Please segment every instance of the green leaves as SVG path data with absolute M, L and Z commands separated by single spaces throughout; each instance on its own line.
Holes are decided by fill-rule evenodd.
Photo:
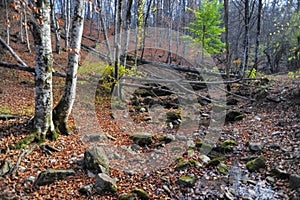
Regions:
M 201 8 L 198 10 L 194 10 L 188 9 L 195 13 L 195 20 L 187 28 L 191 33 L 195 35 L 195 37 L 188 36 L 190 39 L 203 46 L 205 50 L 209 53 L 218 53 L 226 46 L 221 40 L 221 34 L 226 30 L 220 27 L 221 23 L 221 16 L 220 9 L 222 8 L 222 4 L 220 4 L 218 0 L 208 1 L 209 0 L 204 0 L 201 5 Z

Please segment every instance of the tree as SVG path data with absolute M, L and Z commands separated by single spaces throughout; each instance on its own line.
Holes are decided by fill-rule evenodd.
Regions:
M 31 136 L 31 140 L 44 141 L 48 135 L 52 139 L 56 139 L 57 137 L 52 119 L 53 98 L 52 95 L 52 71 L 53 59 L 51 43 L 50 16 L 49 0 L 38 0 L 35 5 L 36 9 L 34 13 L 36 21 L 35 19 L 30 22 L 32 34 L 34 35 L 34 42 L 36 49 L 36 55 L 35 78 L 35 105 L 34 128 L 34 133 L 32 138 Z
M 72 24 L 71 37 L 70 50 L 68 54 L 68 65 L 66 71 L 66 79 L 64 93 L 62 97 L 57 105 L 53 111 L 53 119 L 56 129 L 62 134 L 68 134 L 69 130 L 67 126 L 67 121 L 72 109 L 74 103 L 76 91 L 77 75 L 78 66 L 80 49 L 81 45 L 81 40 L 83 31 L 84 15 L 85 6 L 84 1 L 80 0 L 75 0 L 75 4 L 73 20 Z
M 201 53 L 202 55 L 202 61 L 204 57 L 204 50 L 209 53 L 220 53 L 224 46 L 224 44 L 221 40 L 221 34 L 225 29 L 220 27 L 221 23 L 221 14 L 219 11 L 222 6 L 218 0 L 208 1 L 209 0 L 204 0 L 201 4 L 200 10 L 193 10 L 195 14 L 195 20 L 189 25 L 188 30 L 196 37 L 194 38 L 190 37 L 197 43 L 201 45 L 203 49 Z

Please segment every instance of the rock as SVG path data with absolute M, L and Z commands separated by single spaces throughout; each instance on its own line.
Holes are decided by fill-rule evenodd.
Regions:
M 123 193 L 118 196 L 118 200 L 135 200 L 136 198 L 136 194 L 131 194 L 133 193 L 127 194 L 129 193 Z
M 34 183 L 34 186 L 40 186 L 50 184 L 57 180 L 62 180 L 66 178 L 67 176 L 71 176 L 75 175 L 75 171 L 72 169 L 66 169 L 68 170 L 60 169 L 51 169 L 43 171 L 42 171 L 38 176 Z
M 271 183 L 275 183 L 275 179 L 273 177 L 269 176 L 267 176 L 266 179 L 267 182 Z
M 210 152 L 213 147 L 212 145 L 207 143 L 201 142 L 196 142 L 196 144 L 195 144 L 199 152 L 204 153 Z
M 204 155 L 200 155 L 199 159 L 203 161 L 204 163 L 208 163 L 210 160 L 210 158 L 208 156 Z
M 166 121 L 167 123 L 177 121 L 178 119 L 181 120 L 181 116 L 180 113 L 176 112 L 172 112 L 174 111 L 170 112 L 167 112 L 166 114 L 166 118 L 167 120 Z
M 192 149 L 192 148 L 196 147 L 196 145 L 193 140 L 188 140 L 187 143 L 187 147 L 188 149 Z
M 292 189 L 300 188 L 300 175 L 298 174 L 291 174 L 289 178 L 289 187 L 294 188 Z
M 171 142 L 176 140 L 175 136 L 174 136 L 170 134 L 169 134 L 165 136 L 161 136 L 158 138 L 161 142 L 162 141 L 166 143 L 171 143 Z
M 180 177 L 176 182 L 176 184 L 177 184 L 182 187 L 193 187 L 195 184 L 195 177 L 189 176 L 182 176 L 184 177 Z
M 145 116 L 143 119 L 143 121 L 147 121 L 145 122 L 150 121 L 152 120 L 151 116 Z
M 226 123 L 231 122 L 233 122 L 241 120 L 246 117 L 245 114 L 244 114 L 241 112 L 236 110 L 232 110 L 230 111 L 226 114 L 225 121 Z
M 79 192 L 84 195 L 90 196 L 92 192 L 93 186 L 94 185 L 91 184 L 83 186 L 79 189 L 78 190 Z
M 253 172 L 256 171 L 261 168 L 265 168 L 266 166 L 266 159 L 262 156 L 259 157 L 253 160 L 247 162 L 246 166 L 249 172 Z
M 153 142 L 153 135 L 146 133 L 142 133 L 140 134 L 134 134 L 130 136 L 130 139 L 134 141 L 137 144 L 141 146 L 151 145 Z
M 226 140 L 224 141 L 219 143 L 216 148 L 214 148 L 215 151 L 223 153 L 226 152 L 232 152 L 233 150 L 233 146 L 235 146 L 238 144 L 233 140 Z
M 216 158 L 212 159 L 212 160 L 208 162 L 206 166 L 209 167 L 211 166 L 214 167 L 220 164 L 222 159 L 224 158 Z
M 250 142 L 249 141 L 248 146 L 251 151 L 257 152 L 262 150 L 262 143 L 258 142 Z
M 144 113 L 148 110 L 146 108 L 142 107 L 142 109 L 141 107 L 139 111 L 142 113 Z
M 239 101 L 238 100 L 234 98 L 231 98 L 227 100 L 227 105 L 237 105 Z
M 117 117 L 115 113 L 110 113 L 110 117 L 113 119 L 117 119 Z
M 180 171 L 186 169 L 190 167 L 190 162 L 185 160 L 181 161 L 177 164 L 176 165 L 174 169 L 176 170 L 174 171 Z
M 270 134 L 273 136 L 282 134 L 281 133 L 281 131 L 275 131 Z
M 105 152 L 101 146 L 94 146 L 90 149 L 85 151 L 84 155 L 83 164 L 86 169 L 96 174 L 100 172 L 103 172 L 103 168 L 108 169 L 109 169 L 109 161 Z
M 35 176 L 29 176 L 24 179 L 24 183 L 29 182 L 33 182 L 37 179 L 36 178 Z
M 221 163 L 217 165 L 217 168 L 218 172 L 219 172 L 224 175 L 227 175 L 229 171 L 229 169 L 225 164 Z
M 272 102 L 278 103 L 281 102 L 281 98 L 275 95 L 270 95 L 266 97 L 267 99 L 268 100 Z
M 296 138 L 300 138 L 300 131 L 298 131 L 294 133 L 294 137 Z
M 11 160 L 6 160 L 3 162 L 2 160 L 2 163 L 0 167 L 0 176 L 3 176 L 10 172 L 10 171 L 12 168 L 13 167 L 12 162 Z
M 109 193 L 113 193 L 117 192 L 117 185 L 115 180 L 110 177 L 106 174 L 102 173 L 99 173 L 96 177 L 96 181 L 94 187 L 97 193 L 99 194 L 103 194 L 108 192 Z
M 274 149 L 280 149 L 281 147 L 282 146 L 278 143 L 270 143 L 268 146 L 269 148 Z
M 140 146 L 136 144 L 133 144 L 132 143 L 131 148 L 133 151 L 137 151 L 141 149 L 141 146 Z
M 105 135 L 99 134 L 90 134 L 92 135 L 88 135 L 84 137 L 86 138 L 88 142 L 99 142 L 107 137 L 103 136 Z
M 286 170 L 280 170 L 282 169 L 274 168 L 276 169 L 272 169 L 270 173 L 274 176 L 275 176 L 280 179 L 285 179 L 289 178 L 290 174 L 285 171 Z
M 136 188 L 132 190 L 132 193 L 136 194 L 138 198 L 142 200 L 146 200 L 150 199 L 149 194 L 145 191 L 142 189 L 141 189 Z

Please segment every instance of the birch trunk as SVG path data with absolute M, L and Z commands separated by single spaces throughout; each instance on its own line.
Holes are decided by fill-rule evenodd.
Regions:
M 49 1 L 45 0 L 39 0 L 36 2 L 36 6 L 40 12 L 35 13 L 36 22 L 32 22 L 32 32 L 34 36 L 34 40 L 36 52 L 35 80 L 35 112 L 34 121 L 35 139 L 38 141 L 44 141 L 46 138 L 46 136 L 52 139 L 57 139 L 57 135 L 54 129 L 54 125 L 52 119 L 52 108 L 53 104 L 52 89 L 52 70 L 53 60 L 51 42 L 50 17 L 50 12 Z
M 5 8 L 6 22 L 6 41 L 7 45 L 9 45 L 10 39 L 10 32 L 9 30 L 10 26 L 10 22 L 8 13 L 8 9 L 7 0 L 5 0 Z
M 62 134 L 68 134 L 69 130 L 67 126 L 67 121 L 72 109 L 74 103 L 76 92 L 77 74 L 79 58 L 79 54 L 81 45 L 82 33 L 83 33 L 84 13 L 85 7 L 84 1 L 80 0 L 75 0 L 74 2 L 75 6 L 73 20 L 72 24 L 71 37 L 70 48 L 73 50 L 69 52 L 68 57 L 68 65 L 66 71 L 66 80 L 64 93 L 62 97 L 57 105 L 53 111 L 53 119 L 56 129 Z

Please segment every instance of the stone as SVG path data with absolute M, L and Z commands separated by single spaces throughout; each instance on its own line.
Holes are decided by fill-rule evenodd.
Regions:
M 217 168 L 218 172 L 224 175 L 227 175 L 229 171 L 228 165 L 227 167 L 225 164 L 221 163 L 217 165 Z
M 107 138 L 102 134 L 93 134 L 85 136 L 89 143 L 90 142 L 101 142 L 99 141 L 103 140 Z
M 245 114 L 244 114 L 241 112 L 236 110 L 232 110 L 230 111 L 226 114 L 225 121 L 226 123 L 231 122 L 239 121 L 246 117 Z
M 186 169 L 190 167 L 190 162 L 188 161 L 182 160 L 184 161 L 181 161 L 178 163 L 176 165 L 174 169 L 176 170 L 174 171 L 180 171 Z
M 181 116 L 180 113 L 172 111 L 173 112 L 167 112 L 166 114 L 166 118 L 167 120 L 166 121 L 167 123 L 175 121 L 179 119 L 181 120 Z
M 118 196 L 118 200 L 135 200 L 136 198 L 136 194 L 128 193 L 130 194 L 126 193 L 123 193 Z
M 83 160 L 83 164 L 86 169 L 96 174 L 100 172 L 103 172 L 103 166 L 105 169 L 109 169 L 109 161 L 106 154 L 104 150 L 101 146 L 94 146 L 90 149 L 85 151 Z
M 208 156 L 204 155 L 200 155 L 199 159 L 200 157 L 200 161 L 201 159 L 204 163 L 208 163 L 210 160 L 210 158 Z
M 29 182 L 33 182 L 37 179 L 36 178 L 35 176 L 29 176 L 24 179 L 24 183 Z
M 275 183 L 275 179 L 273 177 L 269 176 L 267 176 L 266 179 L 267 182 L 271 183 Z
M 274 168 L 276 169 L 272 169 L 270 173 L 274 176 L 280 179 L 285 179 L 289 178 L 290 174 L 288 173 L 284 170 L 278 169 L 280 168 Z
M 262 145 L 263 147 L 262 143 L 258 142 L 249 142 L 248 146 L 251 151 L 257 152 L 262 150 Z
M 292 189 L 300 188 L 300 175 L 298 174 L 291 174 L 289 178 L 289 187 L 294 188 Z
M 226 152 L 231 152 L 233 151 L 233 147 L 237 145 L 237 143 L 233 140 L 226 140 L 224 141 L 219 143 L 216 148 L 214 148 L 215 151 L 223 153 Z
M 270 95 L 266 97 L 267 99 L 268 100 L 272 102 L 279 103 L 281 100 L 282 99 L 278 96 L 272 95 Z
M 207 143 L 201 142 L 196 142 L 196 146 L 199 152 L 203 153 L 210 152 L 213 147 L 212 145 Z
M 50 184 L 57 180 L 62 180 L 66 178 L 68 176 L 73 176 L 75 175 L 75 171 L 72 169 L 47 169 L 49 170 L 42 171 L 38 176 L 34 183 L 34 186 L 41 186 L 45 185 Z
M 138 198 L 142 200 L 146 200 L 150 199 L 149 194 L 145 191 L 142 189 L 136 188 L 132 190 L 132 193 L 136 194 Z
M 294 133 L 294 137 L 296 138 L 300 138 L 300 131 L 298 131 Z
M 188 176 L 182 176 L 184 177 L 180 177 L 176 182 L 176 184 L 177 184 L 182 187 L 192 187 L 194 186 L 196 181 L 195 178 L 196 177 Z
M 116 181 L 106 174 L 102 173 L 98 173 L 96 177 L 96 181 L 94 187 L 96 192 L 101 195 L 101 194 L 108 193 L 116 193 L 117 191 L 117 186 Z
M 0 166 L 0 176 L 4 176 L 5 175 L 8 173 L 9 173 L 13 166 L 12 165 L 12 161 L 10 160 L 5 160 Z
M 83 186 L 77 190 L 79 191 L 79 192 L 84 195 L 89 196 L 90 196 L 92 192 L 93 186 L 94 185 L 90 184 L 88 185 Z
M 266 167 L 266 159 L 262 156 L 259 157 L 253 160 L 247 162 L 246 166 L 249 172 L 253 172 Z
M 153 142 L 153 135 L 152 135 L 148 133 L 142 133 L 138 134 L 134 134 L 130 136 L 130 139 L 134 141 L 137 144 L 141 146 L 151 145 Z

